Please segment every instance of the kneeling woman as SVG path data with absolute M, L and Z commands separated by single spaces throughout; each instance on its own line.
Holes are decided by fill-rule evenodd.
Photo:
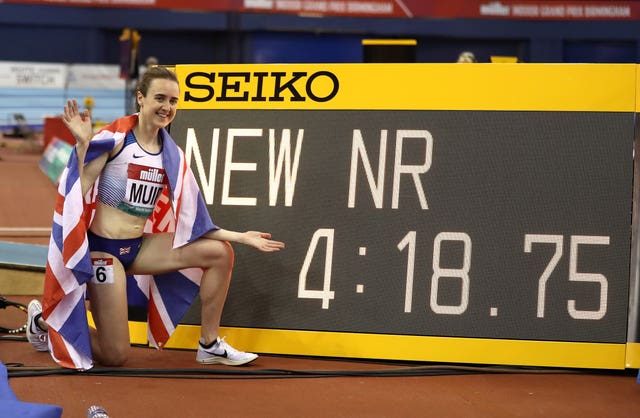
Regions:
M 282 242 L 271 240 L 270 234 L 256 231 L 236 232 L 218 228 L 211 220 L 193 175 L 185 162 L 184 155 L 164 129 L 175 117 L 179 94 L 179 84 L 174 73 L 162 67 L 153 67 L 144 73 L 136 93 L 139 113 L 116 120 L 94 136 L 90 116 L 87 111 L 81 112 L 75 100 L 67 102 L 62 118 L 77 142 L 66 170 L 61 178 L 48 257 L 43 305 L 34 299 L 29 306 L 28 340 L 40 351 L 50 351 L 54 359 L 64 367 L 90 369 L 96 361 L 105 366 L 119 366 L 126 361 L 130 345 L 128 322 L 128 300 L 137 294 L 148 299 L 149 340 L 161 349 L 197 294 L 202 302 L 201 332 L 196 359 L 199 363 L 237 365 L 253 361 L 258 355 L 233 349 L 219 334 L 220 321 L 230 282 L 234 256 L 230 242 L 242 243 L 268 253 L 285 248 Z M 96 329 L 88 327 L 84 302 L 86 288 Z

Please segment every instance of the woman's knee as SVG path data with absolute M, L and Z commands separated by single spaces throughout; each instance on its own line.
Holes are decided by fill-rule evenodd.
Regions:
M 225 265 L 230 269 L 233 267 L 234 263 L 235 254 L 232 245 L 227 241 L 220 241 L 222 249 L 220 252 L 221 254 L 221 262 Z
M 130 349 L 130 345 L 118 344 L 110 347 L 106 347 L 102 349 L 99 358 L 96 359 L 101 365 L 105 366 L 116 367 L 121 366 L 125 363 L 129 356 Z
M 235 254 L 233 248 L 229 242 L 223 241 L 211 240 L 207 239 L 205 245 L 201 246 L 199 257 L 204 261 L 205 265 L 204 267 L 223 267 L 231 269 L 233 267 Z

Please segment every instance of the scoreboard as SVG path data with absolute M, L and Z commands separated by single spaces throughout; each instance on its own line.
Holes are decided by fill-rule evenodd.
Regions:
M 264 231 L 288 245 L 283 251 L 269 255 L 238 244 L 232 282 L 221 323 L 233 344 L 247 350 L 267 353 L 426 361 L 601 368 L 638 367 L 637 320 L 634 229 L 634 144 L 637 86 L 636 65 L 452 64 L 352 64 L 220 65 L 176 65 L 181 91 L 179 111 L 169 133 L 185 151 L 215 224 L 227 229 Z M 168 345 L 189 347 L 198 331 L 199 309 L 196 302 Z

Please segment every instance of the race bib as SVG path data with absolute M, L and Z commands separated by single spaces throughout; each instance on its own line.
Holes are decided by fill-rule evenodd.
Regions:
M 113 259 L 111 258 L 91 258 L 94 273 L 91 279 L 91 282 L 97 284 L 113 284 L 115 280 L 114 278 Z
M 156 203 L 162 192 L 166 183 L 166 174 L 164 169 L 145 166 L 130 163 L 128 166 L 128 172 L 125 196 L 118 208 L 132 215 L 143 217 L 149 217 L 152 213 Z

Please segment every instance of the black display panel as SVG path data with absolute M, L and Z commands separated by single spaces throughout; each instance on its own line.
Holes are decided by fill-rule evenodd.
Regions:
M 281 253 L 267 255 L 236 244 L 236 264 L 222 323 L 231 327 L 352 332 L 357 333 L 616 343 L 626 343 L 633 163 L 632 159 L 634 114 L 623 112 L 363 110 L 181 110 L 172 125 L 171 134 L 186 151 L 215 223 L 230 230 L 265 230 L 288 245 Z M 196 315 L 190 315 L 184 323 L 199 323 Z

